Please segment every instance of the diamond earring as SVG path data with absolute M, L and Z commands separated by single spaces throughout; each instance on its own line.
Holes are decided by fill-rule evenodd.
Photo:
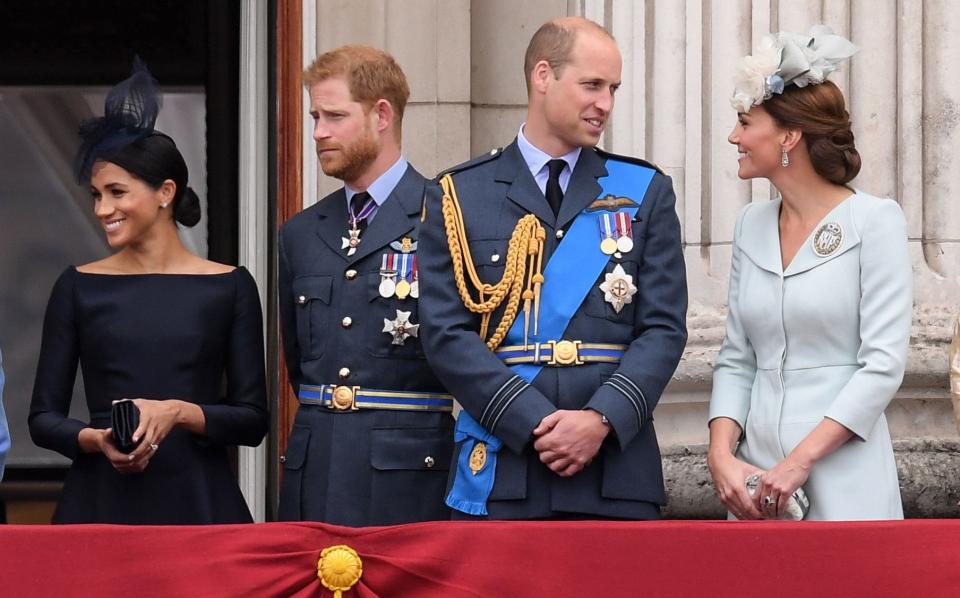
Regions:
M 161 209 L 163 209 L 167 208 L 168 204 L 168 203 L 165 202 L 160 204 Z
M 781 160 L 781 165 L 784 169 L 785 168 L 789 166 L 790 162 L 789 156 L 786 149 L 782 149 Z

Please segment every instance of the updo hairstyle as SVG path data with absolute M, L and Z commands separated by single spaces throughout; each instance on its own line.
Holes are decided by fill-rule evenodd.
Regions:
M 160 132 L 156 132 L 131 143 L 108 155 L 102 155 L 97 158 L 110 162 L 124 169 L 134 176 L 142 180 L 155 190 L 159 190 L 164 182 L 169 179 L 175 183 L 176 190 L 172 203 L 172 208 L 174 220 L 184 226 L 191 227 L 199 222 L 201 215 L 200 201 L 194 190 L 188 187 L 188 171 L 184 158 L 170 137 Z
M 763 101 L 763 107 L 781 128 L 801 130 L 815 171 L 827 180 L 843 186 L 857 176 L 861 167 L 861 159 L 855 145 L 849 114 L 846 109 L 843 94 L 831 80 L 823 83 L 801 87 L 790 85 L 780 94 L 775 94 Z

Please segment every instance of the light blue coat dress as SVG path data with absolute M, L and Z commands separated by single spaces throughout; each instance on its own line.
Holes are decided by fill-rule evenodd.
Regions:
M 784 458 L 826 416 L 853 431 L 854 437 L 815 465 L 804 487 L 812 504 L 807 519 L 836 520 L 894 519 L 903 517 L 896 466 L 884 410 L 902 382 L 910 333 L 912 309 L 912 276 L 904 218 L 898 203 L 857 192 L 834 208 L 820 224 L 835 223 L 842 228 L 842 240 L 836 250 L 824 258 L 815 253 L 811 235 L 785 270 L 781 266 L 778 219 L 781 200 L 747 205 L 738 217 L 732 259 L 726 334 L 715 368 L 709 418 L 726 417 L 736 420 L 744 431 L 736 456 L 767 471 Z

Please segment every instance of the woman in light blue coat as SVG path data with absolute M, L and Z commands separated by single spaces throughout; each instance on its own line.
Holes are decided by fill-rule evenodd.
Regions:
M 734 517 L 745 519 L 784 517 L 791 494 L 802 487 L 810 501 L 808 520 L 898 519 L 903 517 L 892 443 L 883 412 L 902 382 L 910 333 L 912 306 L 912 274 L 903 215 L 896 201 L 880 199 L 846 186 L 861 167 L 842 93 L 824 78 L 857 48 L 824 28 L 814 28 L 808 36 L 778 33 L 740 68 L 734 100 L 739 119 L 728 140 L 739 148 L 739 178 L 768 178 L 781 193 L 780 200 L 746 205 L 738 218 L 733 248 L 726 336 L 715 367 L 711 404 L 709 464 L 719 496 Z M 751 495 L 744 480 L 760 473 L 757 490 Z

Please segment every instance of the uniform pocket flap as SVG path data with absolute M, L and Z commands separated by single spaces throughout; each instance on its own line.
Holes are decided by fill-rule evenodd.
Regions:
M 304 304 L 312 300 L 319 300 L 326 304 L 329 304 L 332 290 L 332 276 L 305 276 L 293 280 L 292 287 L 295 301 L 300 304 Z
M 509 239 L 497 240 L 483 240 L 471 241 L 470 246 L 472 257 L 476 266 L 498 266 L 502 267 L 506 262 L 506 254 L 508 249 Z
M 284 462 L 284 468 L 294 470 L 302 468 L 308 451 L 311 432 L 310 427 L 294 425 L 287 446 Z
M 371 430 L 371 466 L 377 470 L 432 470 L 445 471 L 449 469 L 453 447 L 452 431 L 448 428 L 443 430 L 428 428 L 388 428 Z

